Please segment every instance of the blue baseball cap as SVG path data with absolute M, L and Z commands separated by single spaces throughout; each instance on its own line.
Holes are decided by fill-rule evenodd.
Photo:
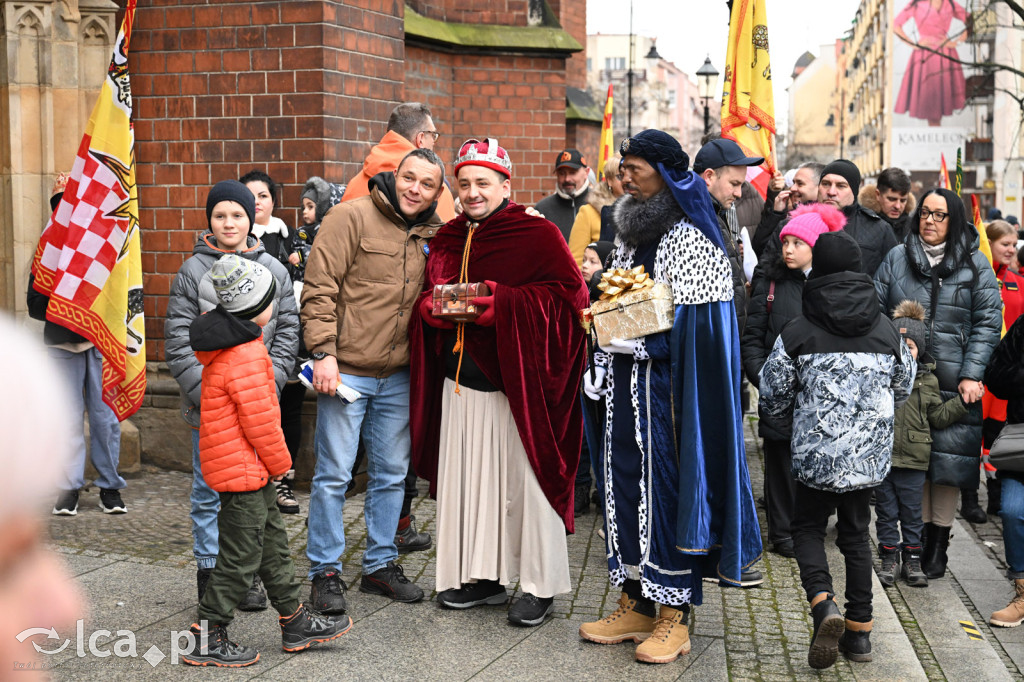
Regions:
M 707 169 L 716 169 L 726 166 L 755 166 L 764 163 L 764 157 L 747 157 L 737 143 L 731 139 L 721 138 L 710 141 L 701 147 L 694 160 L 693 169 L 698 175 Z

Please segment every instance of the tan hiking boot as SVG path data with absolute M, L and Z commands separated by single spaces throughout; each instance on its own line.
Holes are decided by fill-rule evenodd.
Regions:
M 635 610 L 636 602 L 623 592 L 620 597 L 617 609 L 609 615 L 602 619 L 594 622 L 585 623 L 580 626 L 579 633 L 581 638 L 601 644 L 616 644 L 628 640 L 639 643 L 648 638 L 655 627 L 655 618 L 640 613 Z
M 1001 627 L 1018 627 L 1024 620 L 1024 579 L 1014 579 L 1015 595 L 1006 608 L 992 613 L 989 622 L 993 625 Z
M 679 655 L 689 653 L 691 646 L 686 623 L 686 612 L 668 606 L 662 605 L 652 633 L 636 650 L 636 660 L 649 663 L 669 663 L 675 660 Z

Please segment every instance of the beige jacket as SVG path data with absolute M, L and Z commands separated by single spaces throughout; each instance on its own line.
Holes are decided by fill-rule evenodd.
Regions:
M 407 229 L 405 220 L 375 186 L 369 196 L 338 204 L 324 218 L 309 257 L 301 299 L 301 317 L 306 345 L 310 352 L 323 352 L 336 356 L 340 373 L 362 376 L 386 377 L 409 364 L 407 325 L 415 316 L 414 304 L 421 290 L 428 250 L 427 244 L 443 223 L 436 213 L 424 222 Z

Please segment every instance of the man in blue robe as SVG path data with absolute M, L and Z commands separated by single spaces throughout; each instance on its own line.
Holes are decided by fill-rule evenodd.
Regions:
M 606 618 L 580 626 L 580 637 L 602 644 L 637 641 L 636 660 L 665 664 L 690 651 L 687 621 L 690 606 L 702 603 L 701 579 L 707 573 L 726 584 L 741 585 L 762 549 L 746 465 L 739 400 L 740 370 L 738 331 L 733 307 L 732 273 L 705 181 L 688 170 L 689 159 L 675 139 L 660 130 L 646 130 L 622 142 L 620 171 L 626 195 L 615 204 L 617 243 L 611 267 L 644 267 L 654 280 L 670 285 L 676 310 L 673 329 L 630 340 L 612 339 L 595 354 L 595 373 L 586 372 L 584 391 L 607 402 L 603 466 L 607 553 L 611 583 L 623 587 L 618 609 Z

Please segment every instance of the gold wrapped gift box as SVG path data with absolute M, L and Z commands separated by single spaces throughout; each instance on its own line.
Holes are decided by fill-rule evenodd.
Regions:
M 591 304 L 590 311 L 599 344 L 606 344 L 611 338 L 624 339 L 633 339 L 672 329 L 674 318 L 674 306 L 671 288 L 665 283 L 656 283 L 642 288 L 628 289 L 608 300 L 599 300 Z

